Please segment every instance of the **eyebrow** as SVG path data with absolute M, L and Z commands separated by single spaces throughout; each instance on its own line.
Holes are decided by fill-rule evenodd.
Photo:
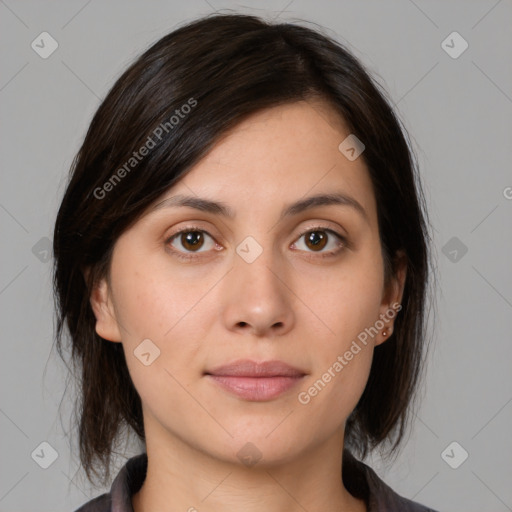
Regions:
M 282 220 L 286 217 L 293 216 L 315 207 L 332 205 L 347 206 L 353 209 L 357 212 L 369 223 L 368 214 L 361 204 L 354 198 L 342 193 L 331 193 L 327 194 L 320 194 L 308 197 L 297 201 L 287 206 L 282 212 L 278 221 Z M 151 212 L 159 210 L 163 208 L 188 207 L 193 208 L 198 210 L 232 219 L 235 217 L 235 213 L 226 203 L 214 201 L 196 196 L 188 196 L 177 194 L 158 203 L 151 210 Z

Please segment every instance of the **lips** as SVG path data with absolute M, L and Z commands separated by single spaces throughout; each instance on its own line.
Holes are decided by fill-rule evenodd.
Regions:
M 255 378 L 262 377 L 302 377 L 307 373 L 286 363 L 276 360 L 259 362 L 245 359 L 232 362 L 228 364 L 219 366 L 211 370 L 204 372 L 208 375 L 242 377 L 251 377 Z
M 267 401 L 276 398 L 298 384 L 307 373 L 281 361 L 267 361 L 259 363 L 251 360 L 239 360 L 228 364 L 220 366 L 205 372 L 205 376 L 230 394 L 247 401 Z

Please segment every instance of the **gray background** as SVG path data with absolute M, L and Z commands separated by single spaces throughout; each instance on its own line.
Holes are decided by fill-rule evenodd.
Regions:
M 512 58 L 512 1 L 343 1 L 267 0 L 248 6 L 220 0 L 128 2 L 114 1 L 26 1 L 0 0 L 1 67 L 0 92 L 2 185 L 0 195 L 3 263 L 0 270 L 0 306 L 2 314 L 2 342 L 0 415 L 1 447 L 0 511 L 70 511 L 108 489 L 91 489 L 78 468 L 76 444 L 68 436 L 73 391 L 59 406 L 65 387 L 66 371 L 52 347 L 53 325 L 49 241 L 68 170 L 93 113 L 121 71 L 142 50 L 181 23 L 216 10 L 230 9 L 285 20 L 304 19 L 319 24 L 351 49 L 386 87 L 411 135 L 419 160 L 431 214 L 439 278 L 433 345 L 420 408 L 407 443 L 393 465 L 383 463 L 377 456 L 368 461 L 397 492 L 443 511 L 512 511 L 512 381 L 511 376 L 512 344 L 512 238 L 510 234 L 512 203 Z M 48 31 L 60 46 L 51 56 L 43 60 L 30 46 L 43 31 Z M 440 45 L 451 32 L 458 31 L 470 46 L 457 58 L 450 57 Z M 461 460 L 461 447 L 441 454 L 454 440 L 469 454 L 468 459 L 455 470 L 448 466 Z M 38 464 L 52 452 L 41 442 L 48 442 L 59 455 L 46 470 Z M 130 443 L 125 456 L 140 452 L 142 447 Z M 453 51 L 461 49 L 460 42 L 453 41 Z M 119 457 L 118 468 L 126 459 Z

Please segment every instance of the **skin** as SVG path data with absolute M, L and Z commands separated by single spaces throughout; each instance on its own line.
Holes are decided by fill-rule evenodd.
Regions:
M 374 346 L 385 341 L 392 330 L 392 320 L 305 406 L 298 401 L 298 393 L 306 390 L 326 372 L 365 328 L 370 327 L 401 298 L 406 271 L 402 268 L 386 288 L 377 219 L 376 204 L 368 171 L 362 157 L 350 162 L 337 148 L 350 132 L 327 105 L 318 101 L 301 101 L 256 113 L 227 133 L 195 167 L 156 202 L 180 193 L 223 202 L 236 212 L 233 219 L 183 206 L 148 211 L 118 239 L 114 248 L 109 279 L 99 281 L 91 296 L 98 334 L 106 340 L 122 343 L 131 377 L 142 401 L 148 458 L 147 477 L 141 489 L 132 499 L 135 512 L 164 511 L 319 511 L 365 511 L 365 503 L 348 493 L 340 477 L 345 421 L 359 400 L 368 379 Z M 227 392 L 203 375 L 206 370 L 241 358 L 284 361 L 308 373 L 299 385 L 271 400 L 260 402 L 244 400 Z M 301 198 L 336 191 L 352 197 L 365 209 L 366 217 L 349 205 L 323 205 L 280 220 L 282 209 Z M 133 353 L 143 339 L 150 339 L 160 350 L 160 356 L 146 367 Z M 252 236 L 264 251 L 250 264 L 237 254 L 236 247 L 248 236 Z M 204 241 L 188 247 L 183 235 L 167 241 L 175 232 L 192 224 L 190 231 L 203 230 Z M 254 466 L 246 466 L 236 454 L 249 441 L 262 455 Z M 318 250 L 300 233 L 311 229 L 329 238 L 327 244 Z M 176 253 L 197 255 L 195 260 L 180 260 Z M 327 228 L 348 239 L 345 245 Z M 322 254 L 337 252 L 334 256 L 322 258 Z

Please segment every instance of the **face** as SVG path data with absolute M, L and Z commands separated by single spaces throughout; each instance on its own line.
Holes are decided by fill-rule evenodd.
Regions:
M 395 309 L 402 296 L 403 271 L 385 287 L 375 199 L 369 174 L 361 157 L 351 161 L 337 148 L 350 133 L 327 105 L 316 102 L 298 102 L 254 114 L 223 137 L 212 150 L 118 239 L 113 252 L 110 279 L 99 282 L 91 297 L 98 334 L 106 340 L 122 343 L 131 377 L 142 401 L 147 439 L 183 443 L 213 457 L 239 463 L 245 454 L 275 463 L 296 457 L 324 443 L 343 443 L 344 423 L 360 398 L 368 378 L 374 346 L 385 341 L 392 329 Z M 239 360 L 280 361 L 297 370 L 292 377 L 276 366 L 267 366 L 268 376 L 253 377 L 250 367 L 238 367 L 238 377 L 216 368 Z M 339 196 L 336 201 L 303 201 L 326 194 Z M 177 195 L 190 197 L 197 202 L 179 206 Z M 199 207 L 199 199 L 219 204 Z

